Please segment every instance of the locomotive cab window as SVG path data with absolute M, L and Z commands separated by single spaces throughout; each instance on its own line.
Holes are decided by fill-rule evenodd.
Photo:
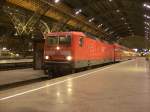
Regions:
M 58 42 L 58 38 L 57 38 L 54 36 L 49 36 L 47 39 L 48 46 L 49 45 L 56 45 Z
M 71 43 L 71 37 L 69 36 L 63 37 L 65 36 L 60 36 L 59 39 L 59 44 L 62 45 L 70 45 Z
M 82 37 L 80 37 L 79 42 L 79 46 L 82 47 L 84 43 L 84 38 Z
M 71 37 L 69 36 L 49 36 L 47 39 L 48 46 L 49 45 L 71 45 Z

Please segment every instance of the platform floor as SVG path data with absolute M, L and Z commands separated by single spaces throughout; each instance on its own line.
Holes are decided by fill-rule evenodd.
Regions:
M 23 86 L 14 88 L 8 90 L 0 91 L 0 112 L 150 112 L 150 73 L 148 68 L 148 64 L 146 62 L 142 57 L 137 59 L 120 63 L 103 67 L 82 72 L 54 79 Z
M 34 60 L 32 59 L 6 59 L 8 60 L 4 59 L 6 60 L 0 60 L 0 64 L 11 63 L 15 63 L 28 62 L 32 62 Z

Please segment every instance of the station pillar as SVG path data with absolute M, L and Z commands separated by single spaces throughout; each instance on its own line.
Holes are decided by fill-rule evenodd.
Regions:
M 35 70 L 42 69 L 43 62 L 44 48 L 44 41 L 34 41 L 33 44 L 34 53 L 33 58 L 34 56 L 33 61 L 33 67 Z
M 34 50 L 33 57 L 33 69 L 37 70 L 42 69 L 43 64 L 44 50 L 44 42 L 45 42 L 43 34 L 39 33 L 41 32 L 36 32 L 33 36 L 33 52 Z

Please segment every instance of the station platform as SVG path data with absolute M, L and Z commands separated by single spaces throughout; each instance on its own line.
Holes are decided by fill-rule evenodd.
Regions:
M 1 59 L 0 62 L 0 64 L 15 63 L 19 63 L 26 62 L 33 62 L 33 59 Z
M 148 64 L 144 58 L 138 58 L 133 60 L 123 62 L 112 65 L 110 65 L 103 67 L 77 73 L 50 80 L 48 80 L 10 89 L 6 90 L 0 91 L 0 112 L 11 112 L 9 111 L 16 112 L 150 112 L 150 73 Z

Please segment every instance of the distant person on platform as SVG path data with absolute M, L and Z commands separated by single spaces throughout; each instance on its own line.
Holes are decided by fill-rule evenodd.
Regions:
M 150 54 L 146 55 L 146 61 L 149 61 L 150 63 Z

